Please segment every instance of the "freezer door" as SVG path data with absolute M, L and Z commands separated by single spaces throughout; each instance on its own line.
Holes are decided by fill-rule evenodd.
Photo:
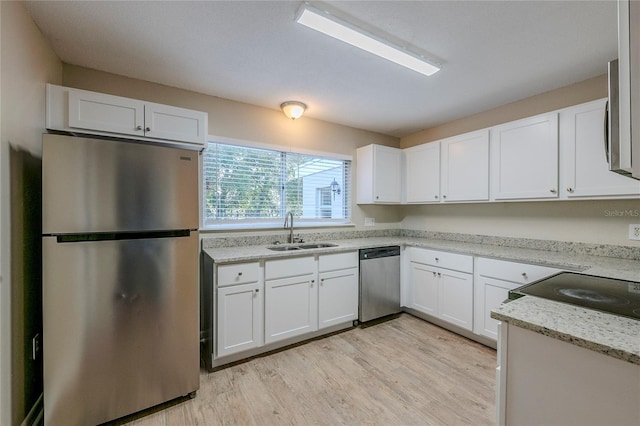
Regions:
M 198 229 L 198 152 L 129 142 L 45 134 L 43 138 L 43 234 L 52 234 L 158 230 L 167 229 Z
M 43 336 L 45 425 L 85 425 L 102 423 L 195 391 L 199 388 L 198 240 L 197 231 L 188 237 L 89 242 L 58 243 L 56 237 L 43 237 Z

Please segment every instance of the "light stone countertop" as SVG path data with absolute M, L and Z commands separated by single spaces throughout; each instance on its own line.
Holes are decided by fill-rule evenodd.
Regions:
M 519 299 L 504 304 L 492 311 L 492 318 L 585 348 L 629 362 L 640 365 L 640 321 L 634 319 L 549 300 L 533 296 L 525 296 Z
M 335 247 L 281 252 L 268 250 L 266 245 L 203 248 L 204 252 L 219 264 L 311 255 L 343 252 L 367 248 L 395 245 L 421 247 L 476 256 L 541 265 L 623 280 L 640 281 L 640 261 L 629 259 L 563 252 L 424 238 L 396 236 L 321 241 L 339 245 Z M 628 318 L 530 296 L 526 296 L 503 305 L 492 312 L 492 317 L 499 320 L 633 363 L 640 364 L 640 321 Z

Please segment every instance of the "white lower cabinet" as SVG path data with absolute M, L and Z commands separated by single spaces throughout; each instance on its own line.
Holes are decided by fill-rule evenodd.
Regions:
M 475 259 L 474 296 L 474 333 L 497 340 L 498 336 L 498 322 L 490 317 L 491 310 L 495 309 L 508 298 L 508 292 L 524 285 L 562 271 L 559 269 L 536 265 L 479 257 Z
M 258 262 L 241 263 L 217 266 L 216 271 L 216 337 L 216 350 L 217 358 L 261 346 L 263 342 L 263 281 L 261 277 L 261 268 Z
M 358 258 L 357 251 L 322 255 L 315 257 L 304 257 L 267 261 L 265 265 L 265 340 L 266 344 L 306 334 L 325 328 L 354 321 L 358 316 Z
M 320 283 L 318 294 L 318 325 L 319 329 L 346 322 L 352 322 L 358 318 L 358 270 L 356 266 L 355 268 L 319 273 Z
M 230 286 L 218 288 L 217 301 L 218 320 L 217 325 L 217 356 L 223 356 L 262 346 L 263 317 L 262 313 L 263 299 L 262 284 L 257 283 Z
M 468 330 L 473 330 L 473 287 L 472 260 L 471 256 L 436 251 L 412 247 L 409 251 L 410 260 L 409 267 L 409 307 L 453 324 Z M 439 265 L 458 268 L 458 271 L 442 267 Z
M 307 275 L 266 281 L 265 290 L 265 343 L 270 343 L 307 333 L 317 330 L 318 326 L 317 314 L 318 296 L 315 280 L 315 275 L 312 273 Z

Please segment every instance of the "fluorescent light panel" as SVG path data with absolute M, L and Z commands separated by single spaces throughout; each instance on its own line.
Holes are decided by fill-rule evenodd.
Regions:
M 304 5 L 298 13 L 297 22 L 303 25 L 344 42 L 395 63 L 420 73 L 429 76 L 440 70 L 440 68 L 415 55 L 410 53 L 403 49 L 395 46 L 372 35 L 367 33 L 363 30 L 320 11 L 313 8 L 308 5 Z

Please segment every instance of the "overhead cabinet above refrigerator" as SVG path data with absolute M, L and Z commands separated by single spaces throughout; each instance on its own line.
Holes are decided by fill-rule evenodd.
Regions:
M 124 138 L 176 146 L 186 149 L 202 150 L 206 142 L 208 114 L 203 112 L 117 96 L 48 84 L 47 88 L 46 129 L 74 133 Z

